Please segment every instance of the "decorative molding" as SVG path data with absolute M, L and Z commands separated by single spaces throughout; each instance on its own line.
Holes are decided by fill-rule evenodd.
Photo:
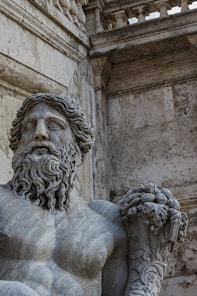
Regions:
M 0 0 L 0 12 L 4 14 L 9 18 L 13 20 L 17 23 L 24 28 L 28 30 L 38 37 L 51 46 L 77 62 L 81 62 L 87 55 L 87 50 L 89 47 L 89 41 L 87 35 L 82 32 L 63 15 L 56 9 L 56 11 L 49 13 L 40 10 L 34 5 L 28 1 L 20 0 L 21 1 L 12 0 L 8 1 L 4 0 Z

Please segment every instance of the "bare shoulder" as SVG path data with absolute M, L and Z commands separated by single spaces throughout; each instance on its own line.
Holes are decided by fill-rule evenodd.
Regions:
M 4 184 L 0 184 L 0 191 L 3 190 L 8 189 L 8 186 Z
M 6 195 L 6 196 L 9 195 L 13 195 L 13 194 L 9 188 L 9 186 L 5 184 L 4 186 L 4 184 L 0 184 L 0 197 L 2 197 Z
M 119 206 L 112 203 L 108 201 L 102 200 L 96 200 L 94 201 L 93 201 L 88 204 L 90 209 L 94 211 L 107 219 L 114 223 L 120 224 L 122 225 L 120 217 L 120 210 Z

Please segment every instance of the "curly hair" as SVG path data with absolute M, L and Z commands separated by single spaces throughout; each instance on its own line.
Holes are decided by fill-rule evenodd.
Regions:
M 57 110 L 63 115 L 65 116 L 69 123 L 71 129 L 82 154 L 82 158 L 92 147 L 94 142 L 94 132 L 86 120 L 85 116 L 81 109 L 80 105 L 73 99 L 67 96 L 63 96 L 52 94 L 38 93 L 33 95 L 26 98 L 23 103 L 20 109 L 17 111 L 16 118 L 12 123 L 12 127 L 10 131 L 10 148 L 15 152 L 21 139 L 22 129 L 22 123 L 24 118 L 31 108 L 41 102 L 45 102 L 49 105 L 53 107 Z

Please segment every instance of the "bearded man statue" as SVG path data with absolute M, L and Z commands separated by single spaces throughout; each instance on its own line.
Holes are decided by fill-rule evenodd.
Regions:
M 10 147 L 15 153 L 13 159 L 13 164 L 14 176 L 10 184 L 14 192 L 28 200 L 30 200 L 34 203 L 41 206 L 48 207 L 51 212 L 54 212 L 56 207 L 63 210 L 69 199 L 69 193 L 73 187 L 74 180 L 76 175 L 78 166 L 80 165 L 86 152 L 91 148 L 93 141 L 94 133 L 87 123 L 79 105 L 68 97 L 60 97 L 55 100 L 55 96 L 46 95 L 44 96 L 39 94 L 30 97 L 26 100 L 17 115 L 16 119 L 13 123 L 13 127 L 11 131 L 11 136 Z M 34 106 L 41 102 L 53 107 L 55 102 L 55 109 L 60 111 L 68 122 L 66 128 L 70 127 L 72 132 L 71 140 L 65 142 L 58 140 L 53 143 L 48 139 L 48 135 L 35 135 L 33 141 L 29 142 L 24 146 L 24 142 L 29 134 L 36 128 L 36 124 L 32 118 L 26 117 L 27 110 L 31 110 L 34 107 L 34 111 L 39 117 L 40 104 L 38 110 Z M 49 133 L 60 132 L 64 133 L 64 129 L 61 125 L 57 118 L 51 116 L 46 121 L 46 125 L 40 128 L 47 129 L 40 132 Z M 23 135 L 23 141 L 20 140 Z M 62 141 L 64 136 L 62 134 Z
M 73 190 L 78 169 L 84 160 L 85 155 L 92 147 L 94 140 L 94 132 L 88 123 L 78 103 L 66 96 L 60 96 L 48 94 L 36 94 L 27 98 L 18 112 L 11 131 L 10 147 L 14 151 L 13 164 L 14 175 L 11 181 L 6 185 L 0 185 L 0 295 L 52 296 L 130 296 L 134 295 L 149 296 L 158 296 L 166 268 L 167 258 L 175 242 L 183 237 L 186 229 L 187 221 L 185 214 L 179 211 L 179 204 L 168 189 L 164 188 L 160 190 L 154 184 L 139 185 L 128 191 L 118 206 L 107 201 L 96 200 L 89 203 L 79 197 L 77 192 Z

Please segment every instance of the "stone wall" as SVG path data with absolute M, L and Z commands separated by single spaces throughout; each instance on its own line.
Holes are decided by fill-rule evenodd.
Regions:
M 173 188 L 193 186 L 196 180 L 196 120 L 197 80 L 184 82 L 170 86 L 165 86 L 141 92 L 135 92 L 126 94 L 115 98 L 109 99 L 108 103 L 108 107 L 110 134 L 110 146 L 112 170 L 111 181 L 113 185 L 112 190 L 117 192 L 124 191 L 138 183 L 151 181 L 161 187 L 168 187 Z
M 117 202 L 127 190 L 137 184 L 150 182 L 155 183 L 160 187 L 168 187 L 181 203 L 182 209 L 189 215 L 189 225 L 187 237 L 184 243 L 176 246 L 175 252 L 171 255 L 165 281 L 161 292 L 161 296 L 192 296 L 196 295 L 197 275 L 196 265 L 197 245 L 197 184 L 196 180 L 197 172 L 196 120 L 197 102 L 197 44 L 196 31 L 190 32 L 196 29 L 196 21 L 197 11 L 182 15 L 177 15 L 167 18 L 160 19 L 112 30 L 107 30 L 91 36 L 92 46 L 90 50 L 95 77 L 95 85 L 100 85 L 103 95 L 103 105 L 107 105 L 107 110 L 103 109 L 104 118 L 108 117 L 105 123 L 107 127 L 108 145 L 103 153 L 108 156 L 108 166 L 106 170 L 109 174 L 109 179 L 104 181 L 109 185 L 107 194 L 113 202 Z M 98 190 L 103 193 L 101 186 Z M 96 102 L 99 97 L 96 93 Z
M 75 98 L 82 106 L 88 119 L 92 123 L 94 115 L 94 90 L 92 84 L 92 73 L 89 62 L 87 58 L 87 51 L 89 47 L 89 41 L 86 33 L 81 31 L 80 29 L 57 10 L 54 6 L 48 7 L 39 7 L 34 3 L 32 3 L 37 1 L 0 1 L 0 33 L 1 37 L 0 50 L 0 127 L 0 183 L 5 183 L 12 177 L 11 162 L 12 153 L 9 148 L 8 138 L 12 120 L 14 119 L 17 108 L 21 105 L 23 99 L 30 94 L 38 92 L 44 92 L 68 95 Z M 92 176 L 92 156 L 90 152 L 84 165 L 80 170 L 78 187 L 81 195 L 88 200 L 93 197 Z M 79 186 L 80 182 L 83 186 Z
M 196 148 L 196 121 L 197 87 L 197 80 L 182 83 L 169 86 L 165 86 L 141 92 L 126 94 L 117 98 L 109 99 L 108 104 L 109 123 L 110 129 L 110 140 L 109 149 L 111 153 L 111 197 L 115 200 L 135 184 L 142 183 L 152 182 L 161 187 L 165 187 L 170 188 L 181 204 L 183 211 L 187 212 L 190 220 L 187 237 L 185 242 L 177 245 L 175 252 L 170 257 L 170 263 L 161 295 L 169 296 L 184 295 L 192 296 L 196 294 L 196 290 L 197 278 L 196 279 L 197 267 L 196 257 L 197 251 L 197 206 L 196 165 L 197 161 Z

